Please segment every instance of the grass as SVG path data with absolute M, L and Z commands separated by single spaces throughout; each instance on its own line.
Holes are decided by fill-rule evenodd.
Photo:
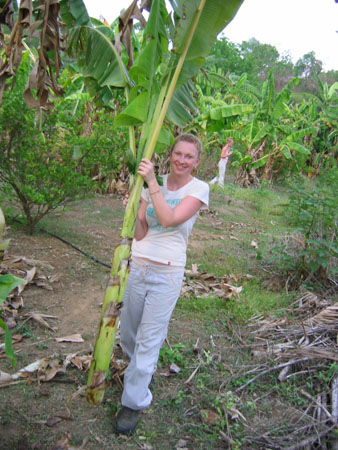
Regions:
M 219 276 L 234 274 L 240 274 L 245 278 L 246 273 L 253 276 L 243 282 L 243 289 L 238 300 L 228 301 L 210 298 L 206 300 L 192 298 L 187 301 L 179 302 L 178 308 L 187 314 L 189 307 L 192 312 L 200 312 L 214 316 L 220 313 L 226 314 L 234 320 L 243 322 L 253 316 L 267 313 L 277 309 L 286 308 L 290 303 L 293 297 L 284 291 L 270 291 L 262 284 L 265 274 L 261 266 L 261 260 L 268 251 L 276 236 L 285 226 L 285 218 L 283 214 L 283 205 L 287 200 L 285 193 L 265 188 L 248 190 L 237 188 L 232 184 L 223 190 L 216 186 L 212 186 L 210 209 L 218 213 L 213 222 L 218 224 L 214 228 L 211 220 L 206 221 L 202 215 L 196 227 L 197 232 L 201 230 L 206 233 L 205 244 L 202 249 L 193 246 L 188 252 L 188 266 L 198 261 L 199 270 Z M 254 239 L 258 244 L 258 250 L 251 244 Z

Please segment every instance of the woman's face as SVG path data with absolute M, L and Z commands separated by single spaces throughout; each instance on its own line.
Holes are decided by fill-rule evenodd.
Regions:
M 171 154 L 171 171 L 180 176 L 185 175 L 190 175 L 193 170 L 199 165 L 200 159 L 195 144 L 188 142 L 183 141 L 179 141 L 175 146 Z

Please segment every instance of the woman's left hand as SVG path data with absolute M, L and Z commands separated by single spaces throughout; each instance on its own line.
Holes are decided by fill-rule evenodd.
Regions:
M 154 171 L 154 166 L 151 161 L 145 158 L 143 158 L 140 163 L 137 171 L 144 179 L 147 182 L 148 186 L 153 182 L 157 182 L 156 177 Z

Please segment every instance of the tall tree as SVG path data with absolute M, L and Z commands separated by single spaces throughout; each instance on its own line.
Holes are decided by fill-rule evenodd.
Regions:
M 316 94 L 318 85 L 317 84 L 316 78 L 322 71 L 323 66 L 322 61 L 316 59 L 315 52 L 311 51 L 298 60 L 295 65 L 294 70 L 295 76 L 299 77 L 300 81 L 299 86 L 297 90 L 300 92 L 306 92 Z

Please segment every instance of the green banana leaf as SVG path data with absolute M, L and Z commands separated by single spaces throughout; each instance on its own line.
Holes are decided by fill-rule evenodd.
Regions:
M 66 28 L 70 30 L 75 27 L 78 27 L 84 25 L 91 25 L 91 20 L 89 16 L 83 0 L 60 0 L 60 6 L 61 10 L 62 20 Z
M 299 79 L 294 77 L 276 96 L 275 102 L 273 106 L 272 115 L 273 120 L 278 120 L 281 116 L 287 112 L 286 105 L 287 104 L 289 103 L 293 87 L 299 83 Z
M 307 156 L 311 154 L 311 151 L 301 144 L 294 142 L 289 142 L 288 145 L 289 148 L 297 153 L 302 154 Z
M 86 25 L 84 26 L 71 28 L 67 44 L 68 52 L 72 55 L 77 57 L 77 62 L 81 69 L 83 75 L 95 79 L 100 86 L 121 87 L 125 87 L 129 82 L 129 76 L 121 58 L 118 53 L 110 38 L 98 28 L 94 28 L 90 26 Z
M 139 125 L 149 120 L 150 109 L 164 82 L 167 77 L 171 78 L 177 64 L 178 58 L 184 47 L 191 25 L 200 5 L 200 0 L 173 2 L 175 24 L 169 24 L 170 16 L 166 10 L 164 0 L 153 0 L 151 11 L 146 28 L 143 34 L 143 46 L 128 74 L 122 60 L 113 44 L 112 39 L 102 27 L 94 27 L 89 20 L 80 14 L 82 0 L 77 0 L 73 8 L 69 8 L 76 24 L 69 32 L 68 49 L 71 55 L 76 55 L 83 74 L 94 79 L 100 86 L 121 87 L 134 84 L 139 91 L 140 99 L 134 98 L 129 99 L 128 105 L 121 115 L 116 120 L 115 126 L 124 126 Z M 190 86 L 186 84 L 202 65 L 218 34 L 232 19 L 243 0 L 233 0 L 225 2 L 221 0 L 206 0 L 198 25 L 191 42 L 187 56 L 176 84 L 176 89 L 182 88 L 180 92 L 175 93 L 168 108 L 167 119 L 180 127 L 190 122 L 196 109 Z M 163 72 L 163 63 L 170 56 L 167 68 Z M 173 50 L 169 52 L 168 43 L 173 41 Z M 78 26 L 81 21 L 86 24 Z M 181 13 L 186 9 L 185 14 Z
M 227 105 L 214 108 L 210 110 L 210 119 L 215 120 L 220 120 L 227 117 L 236 116 L 246 114 L 252 112 L 254 108 L 253 105 L 239 104 L 235 104 L 231 105 Z
M 301 130 L 299 130 L 288 135 L 282 142 L 297 142 L 304 138 L 306 136 L 310 134 L 312 134 L 316 132 L 316 128 L 312 127 L 308 127 Z
M 284 146 L 281 148 L 281 152 L 285 158 L 285 159 L 289 160 L 293 160 L 292 155 L 288 146 Z
M 252 147 L 253 147 L 258 144 L 271 132 L 272 126 L 269 124 L 265 124 L 264 126 L 257 131 L 255 135 L 253 135 L 251 141 L 249 142 L 249 146 Z
M 236 14 L 243 0 L 207 0 L 204 7 L 186 56 L 186 62 L 202 57 L 206 57 L 209 53 L 218 35 L 230 22 Z M 201 0 L 175 0 L 177 1 L 169 0 L 174 10 L 174 17 L 176 26 L 175 31 L 173 52 L 177 54 L 181 54 L 188 35 L 190 31 L 191 25 L 197 11 L 201 3 Z
M 11 291 L 24 282 L 24 280 L 11 274 L 6 274 L 4 275 L 0 275 L 0 304 L 4 302 Z
M 265 165 L 268 159 L 269 155 L 267 154 L 262 157 L 254 162 L 251 166 L 252 168 L 257 169 Z

